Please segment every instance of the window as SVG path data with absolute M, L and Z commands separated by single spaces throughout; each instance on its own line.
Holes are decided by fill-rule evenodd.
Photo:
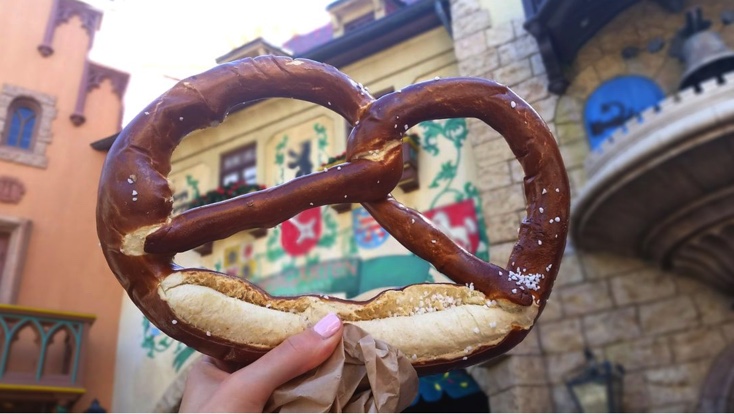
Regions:
M 256 144 L 252 143 L 221 155 L 220 172 L 220 184 L 223 186 L 236 182 L 242 182 L 246 184 L 257 184 Z
M 0 94 L 0 162 L 4 161 L 23 164 L 39 168 L 46 168 L 48 161 L 45 151 L 52 140 L 52 130 L 51 125 L 57 113 L 56 97 L 14 85 L 3 84 Z
M 6 125 L 4 130 L 2 143 L 3 145 L 25 150 L 32 150 L 38 116 L 40 113 L 40 106 L 34 100 L 27 98 L 18 98 L 13 101 L 8 110 L 8 115 L 6 119 Z
M 633 118 L 637 117 L 646 109 L 655 105 L 665 97 L 661 88 L 652 80 L 642 76 L 634 75 L 615 77 L 603 83 L 588 97 L 584 112 L 585 125 L 591 148 L 596 149 L 617 130 L 624 129 L 624 125 Z

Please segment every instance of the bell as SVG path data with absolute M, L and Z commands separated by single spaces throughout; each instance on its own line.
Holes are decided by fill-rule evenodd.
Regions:
M 682 47 L 682 57 L 685 63 L 686 68 L 679 87 L 680 90 L 693 86 L 697 86 L 703 81 L 714 78 L 721 79 L 722 75 L 726 73 L 734 70 L 734 50 L 728 47 L 721 38 L 718 33 L 707 30 L 698 31 L 694 30 L 685 40 Z M 689 19 L 701 19 L 699 8 L 696 18 L 689 14 Z

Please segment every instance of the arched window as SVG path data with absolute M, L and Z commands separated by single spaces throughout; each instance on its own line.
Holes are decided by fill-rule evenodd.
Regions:
M 621 127 L 630 119 L 637 116 L 646 109 L 655 105 L 664 98 L 664 94 L 660 87 L 652 80 L 642 76 L 630 75 L 617 77 L 609 80 L 600 85 L 587 99 L 584 112 L 584 122 L 591 149 L 595 149 L 615 131 Z
M 0 88 L 0 162 L 12 162 L 39 168 L 46 168 L 48 164 L 46 152 L 52 140 L 53 134 L 51 125 L 57 113 L 55 96 L 45 94 L 37 91 L 5 83 Z
M 6 118 L 6 123 L 2 141 L 4 145 L 26 150 L 31 150 L 33 146 L 36 129 L 37 121 L 40 115 L 40 105 L 32 99 L 24 98 L 20 98 L 13 101 L 8 110 L 8 115 Z

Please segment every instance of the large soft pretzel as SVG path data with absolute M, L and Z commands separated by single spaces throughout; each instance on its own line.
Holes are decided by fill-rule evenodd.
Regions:
M 143 313 L 166 334 L 208 355 L 245 364 L 332 312 L 398 348 L 424 373 L 473 364 L 505 352 L 523 340 L 546 303 L 563 254 L 569 218 L 569 191 L 567 177 L 555 140 L 538 114 L 509 89 L 492 81 L 470 78 L 438 79 L 416 84 L 374 100 L 365 89 L 331 66 L 305 60 L 267 56 L 224 64 L 182 81 L 154 101 L 122 131 L 109 152 L 101 177 L 96 221 L 103 252 L 114 274 Z M 182 269 L 171 262 L 175 254 L 247 229 L 274 226 L 312 207 L 346 202 L 360 202 L 392 236 L 458 284 L 421 284 L 385 292 L 369 301 L 355 302 L 314 295 L 275 298 L 249 282 L 204 269 Z M 502 134 L 524 169 L 527 212 L 506 269 L 480 260 L 459 247 L 419 213 L 398 203 L 390 195 L 402 174 L 401 139 L 404 131 L 424 120 L 475 116 Z M 307 100 L 335 111 L 355 126 L 347 142 L 347 161 L 336 168 L 300 177 L 278 186 L 172 216 L 172 190 L 167 180 L 172 152 L 183 137 L 193 131 L 221 122 L 230 109 L 244 102 L 275 97 Z

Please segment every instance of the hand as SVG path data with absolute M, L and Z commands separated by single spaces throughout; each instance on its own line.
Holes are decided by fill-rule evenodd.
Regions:
M 286 382 L 316 367 L 328 359 L 341 339 L 342 321 L 334 314 L 329 314 L 318 322 L 315 326 L 289 338 L 253 363 L 234 372 L 228 370 L 226 364 L 208 356 L 204 356 L 194 364 L 188 376 L 179 412 L 261 412 L 273 391 Z

